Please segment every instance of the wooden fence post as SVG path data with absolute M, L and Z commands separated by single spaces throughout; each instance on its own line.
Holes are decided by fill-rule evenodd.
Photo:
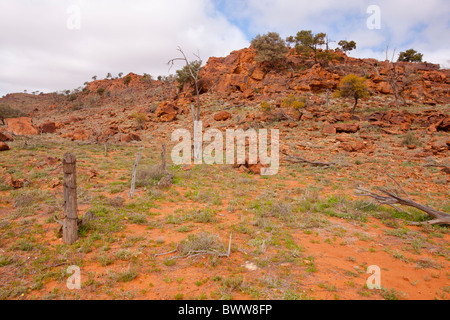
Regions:
M 64 196 L 64 210 L 63 233 L 63 242 L 67 244 L 71 244 L 75 242 L 78 238 L 78 225 L 77 202 L 77 194 L 76 171 L 76 155 L 69 153 L 65 153 L 63 156 L 63 170 L 64 178 L 63 176 Z
M 141 157 L 141 152 L 139 152 L 134 165 L 132 176 L 131 187 L 129 195 L 130 199 L 132 199 L 134 195 L 135 188 L 136 172 L 139 161 Z
M 166 171 L 166 145 L 167 144 L 163 143 L 162 148 L 161 159 L 162 163 L 161 166 L 163 171 Z

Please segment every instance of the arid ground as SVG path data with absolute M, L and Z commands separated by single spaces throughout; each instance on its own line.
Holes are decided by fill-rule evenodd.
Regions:
M 450 299 L 449 251 L 450 237 L 448 225 L 411 225 L 432 219 L 425 212 L 406 206 L 393 207 L 379 204 L 370 197 L 357 195 L 355 188 L 362 187 L 377 192 L 376 187 L 394 190 L 404 197 L 399 185 L 417 202 L 450 214 L 449 181 L 449 133 L 442 120 L 449 119 L 448 102 L 395 104 L 393 94 L 375 93 L 360 102 L 354 114 L 350 114 L 352 99 L 332 98 L 326 110 L 326 91 L 304 93 L 311 102 L 296 119 L 293 114 L 277 114 L 289 92 L 277 92 L 278 97 L 262 95 L 269 90 L 254 90 L 254 97 L 242 97 L 242 92 L 219 94 L 212 90 L 201 95 L 201 116 L 205 129 L 216 128 L 224 132 L 228 128 L 280 129 L 280 169 L 276 175 L 264 176 L 256 169 L 222 164 L 174 165 L 169 154 L 176 142 L 171 141 L 171 133 L 178 128 L 192 129 L 192 118 L 189 108 L 176 110 L 176 118 L 158 122 L 153 104 L 165 99 L 163 81 L 155 81 L 150 104 L 143 95 L 136 101 L 129 87 L 98 102 L 94 88 L 91 93 L 92 107 L 83 107 L 64 100 L 46 100 L 34 110 L 39 97 L 18 96 L 29 109 L 37 134 L 12 136 L 14 141 L 6 141 L 10 149 L 0 153 L 0 299 L 351 299 Z M 62 158 L 67 151 L 77 156 L 78 214 L 80 218 L 88 211 L 92 218 L 78 228 L 79 240 L 70 245 L 63 243 L 60 228 L 64 210 Z M 81 289 L 69 289 L 67 268 L 74 265 L 80 267 Z M 367 284 L 369 266 L 380 267 L 380 289 L 370 289 Z M 174 177 L 166 184 L 158 183 L 165 176 L 160 167 L 163 142 L 167 145 L 167 169 Z M 134 197 L 129 196 L 133 164 L 141 151 Z M 285 154 L 313 161 L 328 162 L 326 166 L 294 161 Z M 41 123 L 56 122 L 56 129 L 44 134 Z M 275 111 L 261 110 L 261 101 L 270 100 Z M 221 119 L 213 119 L 221 110 L 230 114 Z M 103 131 L 92 139 L 96 130 Z

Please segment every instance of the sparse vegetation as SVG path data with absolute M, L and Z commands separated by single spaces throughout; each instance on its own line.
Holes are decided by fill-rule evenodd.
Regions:
M 335 93 L 335 97 L 352 97 L 355 101 L 353 107 L 351 111 L 353 113 L 355 110 L 359 99 L 366 97 L 369 93 L 368 92 L 367 86 L 365 83 L 365 79 L 361 78 L 354 74 L 349 74 L 342 79 L 340 83 L 339 88 Z
M 380 88 L 389 89 L 389 83 L 383 79 L 391 66 L 386 62 L 351 58 L 324 63 L 326 49 L 319 43 L 298 53 L 292 49 L 276 62 L 271 70 L 261 68 L 271 63 L 254 61 L 252 49 L 234 52 L 230 57 L 212 59 L 214 71 L 207 64 L 202 71 L 204 83 L 200 81 L 203 130 L 253 129 L 257 131 L 279 129 L 280 145 L 279 172 L 267 177 L 258 173 L 261 163 L 236 167 L 227 163 L 210 165 L 204 163 L 174 164 L 170 153 L 177 141 L 171 141 L 171 134 L 175 129 L 192 128 L 191 106 L 195 100 L 190 84 L 176 89 L 175 75 L 158 77 L 161 81 L 150 81 L 151 75 L 133 76 L 127 86 L 122 84 L 127 77 L 86 83 L 92 90 L 65 90 L 49 94 L 9 96 L 0 100 L 0 105 L 23 112 L 40 131 L 47 122 L 54 122 L 57 130 L 53 133 L 26 135 L 10 133 L 8 127 L 0 125 L 10 149 L 0 154 L 0 299 L 14 300 L 51 299 L 245 299 L 271 300 L 340 299 L 449 299 L 450 289 L 442 284 L 447 280 L 449 230 L 446 224 L 431 225 L 429 216 L 420 210 L 396 203 L 381 204 L 372 199 L 356 197 L 360 186 L 369 185 L 374 192 L 384 184 L 386 171 L 395 176 L 405 193 L 393 182 L 386 190 L 406 198 L 406 191 L 416 202 L 449 213 L 447 164 L 448 142 L 446 85 L 443 70 L 403 63 L 397 64 L 400 76 L 411 76 L 412 81 L 404 92 L 405 97 L 417 96 L 399 109 L 395 108 L 395 96 L 391 93 L 379 93 Z M 69 246 L 61 241 L 64 216 L 64 188 L 61 159 L 67 151 L 77 155 L 78 240 Z M 358 98 L 359 114 L 349 114 L 351 105 L 342 99 L 331 99 L 325 90 L 334 88 L 348 73 L 353 73 L 370 87 L 370 99 Z M 392 283 L 396 289 L 369 290 L 366 285 L 368 265 L 378 264 L 382 273 L 382 285 Z M 67 290 L 67 266 L 80 266 L 83 290 Z M 134 196 L 130 197 L 133 166 L 140 151 L 142 155 L 138 164 Z M 175 109 L 176 119 L 170 122 L 162 116 L 164 106 Z M 221 111 L 232 112 L 232 118 L 224 122 L 213 119 Z M 165 170 L 162 166 L 162 144 L 166 144 Z M 244 146 L 247 153 L 253 147 L 246 141 Z M 270 141 L 267 150 L 269 155 L 274 150 Z M 96 92 L 100 85 L 105 88 L 103 94 Z M 409 270 L 404 276 L 396 271 Z
M 261 63 L 267 63 L 271 68 L 275 67 L 277 63 L 284 61 L 285 58 L 288 51 L 285 41 L 280 37 L 278 33 L 274 32 L 270 32 L 262 36 L 258 34 L 251 42 L 252 47 L 256 49 L 256 55 L 255 60 Z

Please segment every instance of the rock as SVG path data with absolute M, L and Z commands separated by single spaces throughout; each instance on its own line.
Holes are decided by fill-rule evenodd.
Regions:
M 230 119 L 231 119 L 231 113 L 230 113 L 226 111 L 222 111 L 217 113 L 214 115 L 214 120 L 217 121 L 224 121 Z
M 25 179 L 13 179 L 11 175 L 9 174 L 6 179 L 6 184 L 14 188 L 14 189 L 18 189 L 23 187 L 24 185 Z
M 6 151 L 10 149 L 10 147 L 4 142 L 0 141 L 0 151 Z
M 54 122 L 48 121 L 50 122 L 46 122 L 40 125 L 40 127 L 39 127 L 42 133 L 55 133 L 57 128 L 55 122 Z
M 57 178 L 53 178 L 50 182 L 50 186 L 51 188 L 55 188 L 60 185 L 61 185 L 61 181 Z
M 449 148 L 448 144 L 443 140 L 439 140 L 434 142 L 431 144 L 431 151 L 434 155 L 435 154 L 448 150 Z
M 82 129 L 79 128 L 75 130 L 74 131 L 71 135 L 70 133 L 69 136 L 70 138 L 70 135 L 72 140 L 85 141 L 89 140 L 89 138 L 91 134 L 88 132 Z
M 415 149 L 418 147 L 416 145 L 412 144 L 408 145 L 407 144 L 407 148 L 411 150 Z
M 389 94 L 393 93 L 391 86 L 386 82 L 379 82 L 376 87 L 377 91 L 383 94 Z
M 4 132 L 1 132 L 0 130 L 0 142 L 11 141 L 13 141 L 13 139 L 8 133 Z
M 358 123 L 342 123 L 338 124 L 335 124 L 333 125 L 337 133 L 343 132 L 348 133 L 354 133 L 358 131 L 360 127 Z
M 322 131 L 323 134 L 336 134 L 336 128 L 332 125 L 327 125 L 329 126 L 325 126 Z
M 249 99 L 250 100 L 254 98 L 254 90 L 252 89 L 248 89 L 243 92 L 243 96 L 245 99 Z
M 38 135 L 39 133 L 38 129 L 35 128 L 32 123 L 32 119 L 28 117 L 20 117 L 18 118 L 11 118 L 5 119 L 7 124 L 7 131 L 16 135 Z
M 160 103 L 155 111 L 155 115 L 160 121 L 165 122 L 170 122 L 175 120 L 178 113 L 177 108 L 177 107 L 173 105 L 173 104 L 166 101 L 164 101 Z
M 141 141 L 141 137 L 138 135 L 134 133 L 127 133 L 129 134 L 122 135 L 120 139 L 121 143 L 122 142 Z
M 435 127 L 437 131 L 446 131 L 446 132 L 450 131 L 450 116 L 446 116 L 446 117 L 442 119 L 435 124 Z
M 364 142 L 360 141 L 351 141 L 347 142 L 342 142 L 340 145 L 340 147 L 344 150 L 348 152 L 355 152 L 360 151 L 366 148 L 366 144 Z

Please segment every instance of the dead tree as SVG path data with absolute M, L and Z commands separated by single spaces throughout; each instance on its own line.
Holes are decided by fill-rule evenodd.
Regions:
M 75 242 L 78 238 L 78 225 L 77 202 L 77 193 L 76 170 L 76 156 L 70 153 L 66 153 L 63 155 L 63 159 L 62 164 L 63 168 L 64 206 L 63 235 L 63 242 L 67 244 L 71 244 Z
M 199 70 L 194 70 L 191 63 L 188 60 L 185 54 L 182 49 L 179 46 L 177 50 L 181 53 L 181 55 L 183 56 L 169 60 L 168 64 L 172 67 L 175 61 L 179 60 L 184 61 L 194 84 L 197 102 L 196 110 L 195 112 L 194 107 L 195 106 L 191 105 L 191 110 L 193 118 L 193 124 L 194 146 L 194 159 L 200 159 L 202 147 L 201 144 L 203 142 L 198 140 L 200 125 L 200 92 L 198 83 L 199 75 Z M 202 61 L 198 54 L 193 54 L 198 58 L 200 62 Z
M 386 60 L 388 64 L 387 67 L 387 73 L 385 76 L 380 73 L 378 65 L 374 67 L 378 76 L 388 83 L 392 90 L 395 99 L 395 103 L 398 107 L 400 99 L 402 105 L 407 105 L 406 99 L 403 94 L 407 87 L 411 84 L 413 80 L 410 73 L 405 69 L 402 77 L 400 74 L 397 63 L 393 61 L 395 54 L 395 48 L 392 55 L 391 60 L 388 59 L 388 46 L 386 49 Z
M 199 74 L 199 70 L 193 70 L 193 69 L 185 54 L 179 46 L 177 50 L 181 53 L 182 57 L 180 57 L 169 60 L 168 64 L 172 67 L 175 61 L 179 60 L 184 61 L 191 77 L 194 83 L 195 90 L 197 101 L 197 105 L 196 114 L 194 114 L 194 110 L 192 109 L 194 120 L 199 121 L 200 119 L 200 94 L 198 82 Z M 193 54 L 198 58 L 200 62 L 202 60 L 201 59 L 198 54 Z
M 411 198 L 396 180 L 388 173 L 388 175 L 396 184 L 406 196 L 406 198 L 400 196 L 393 190 L 388 191 L 380 188 L 375 188 L 383 194 L 376 193 L 361 187 L 356 188 L 357 194 L 359 196 L 368 196 L 374 199 L 381 204 L 385 204 L 391 206 L 397 210 L 410 214 L 396 206 L 396 204 L 404 205 L 416 208 L 430 215 L 433 219 L 428 221 L 420 222 L 409 222 L 410 224 L 417 225 L 425 224 L 429 225 L 438 224 L 443 224 L 450 225 L 450 214 L 437 210 L 426 205 L 419 204 L 411 199 Z

